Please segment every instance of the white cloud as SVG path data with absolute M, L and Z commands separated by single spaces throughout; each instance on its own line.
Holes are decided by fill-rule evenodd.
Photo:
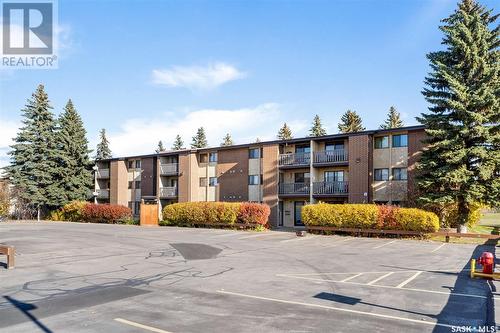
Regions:
M 146 119 L 131 119 L 126 121 L 117 132 L 108 132 L 108 137 L 114 157 L 153 153 L 161 139 L 167 149 L 171 147 L 176 135 L 180 134 L 184 141 L 185 147 L 189 148 L 193 136 L 199 127 L 204 127 L 207 137 L 210 146 L 219 146 L 225 133 L 231 134 L 236 144 L 253 143 L 258 136 L 261 141 L 274 139 L 286 115 L 281 112 L 279 104 L 267 103 L 251 108 L 244 108 L 231 110 L 217 109 L 205 109 L 188 112 L 180 112 L 176 113 L 168 112 L 159 117 Z M 289 123 L 296 136 L 308 125 L 298 121 L 291 121 Z M 93 143 L 98 141 L 96 137 Z
M 10 150 L 9 146 L 13 144 L 13 140 L 12 139 L 16 136 L 19 126 L 16 122 L 11 121 L 0 118 L 0 168 L 1 168 L 7 165 L 9 161 L 9 157 L 6 153 Z
M 152 81 L 154 84 L 163 85 L 170 87 L 183 87 L 198 90 L 210 90 L 230 81 L 231 81 L 243 78 L 247 75 L 235 67 L 226 63 L 218 62 L 205 67 L 197 66 L 184 67 L 180 66 L 174 66 L 170 69 L 156 69 L 152 71 Z

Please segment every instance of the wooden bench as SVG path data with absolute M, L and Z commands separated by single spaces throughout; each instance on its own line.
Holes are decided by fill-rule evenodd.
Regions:
M 2 245 L 0 243 L 0 254 L 6 255 L 7 257 L 7 269 L 15 268 L 14 267 L 14 261 L 15 251 L 14 247 L 10 246 Z

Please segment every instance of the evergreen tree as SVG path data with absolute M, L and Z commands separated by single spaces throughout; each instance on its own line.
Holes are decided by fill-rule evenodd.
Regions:
M 104 128 L 100 130 L 100 142 L 97 146 L 95 160 L 98 161 L 96 160 L 108 159 L 112 157 L 112 153 L 110 148 L 109 147 L 109 141 L 107 140 L 106 133 L 106 132 Z
M 5 169 L 20 199 L 30 203 L 37 211 L 37 218 L 40 219 L 41 211 L 60 204 L 57 193 L 53 193 L 54 183 L 58 178 L 61 171 L 58 166 L 58 161 L 60 157 L 55 138 L 56 124 L 54 117 L 51 111 L 52 107 L 42 84 L 34 92 L 22 111 L 22 125 L 16 137 L 9 153 L 11 160 L 10 165 Z
M 291 130 L 285 122 L 282 127 L 280 129 L 278 133 L 277 138 L 280 140 L 289 140 L 293 138 Z
M 326 130 L 322 127 L 321 120 L 318 114 L 314 118 L 312 128 L 310 130 L 310 136 L 312 136 L 313 137 L 326 135 Z
M 93 181 L 91 170 L 92 170 L 92 163 L 89 158 L 89 154 L 88 143 L 86 136 L 86 131 L 81 118 L 70 99 L 67 103 L 62 114 L 59 116 L 59 130 L 57 133 L 57 143 L 61 155 L 59 164 L 62 169 L 58 182 L 52 185 L 56 185 L 53 191 L 57 192 L 62 204 L 76 200 L 85 200 L 89 198 Z
M 234 143 L 232 138 L 230 134 L 228 133 L 224 136 L 223 141 L 221 144 L 221 146 L 232 146 Z
M 403 122 L 400 118 L 400 114 L 396 109 L 394 106 L 391 106 L 389 110 L 387 118 L 384 123 L 379 127 L 382 129 L 386 129 L 399 128 L 404 126 Z
M 203 127 L 199 127 L 196 134 L 192 139 L 191 148 L 204 148 L 208 146 L 208 145 L 204 128 Z
M 355 132 L 364 131 L 366 128 L 362 126 L 362 121 L 361 117 L 354 111 L 348 110 L 342 115 L 341 120 L 342 121 L 338 124 L 338 128 L 341 133 L 351 133 Z
M 158 153 L 163 152 L 167 150 L 165 148 L 162 141 L 161 140 L 158 142 L 158 146 L 156 150 L 155 149 L 156 153 Z
M 443 20 L 443 24 L 440 28 L 444 35 L 442 43 L 447 49 L 428 54 L 431 70 L 425 81 L 424 96 L 430 105 L 428 114 L 423 114 L 418 120 L 426 126 L 428 148 L 423 152 L 418 168 L 419 174 L 417 179 L 421 195 L 420 200 L 423 204 L 446 205 L 453 203 L 458 206 L 460 225 L 464 227 L 471 213 L 471 207 L 476 203 L 487 204 L 497 208 L 500 203 L 500 88 L 499 82 L 500 64 L 500 54 L 498 50 L 500 43 L 498 26 L 493 26 L 498 16 L 472 0 L 462 0 L 451 16 Z
M 184 149 L 183 147 L 184 143 L 180 135 L 178 134 L 176 137 L 172 147 L 172 150 L 180 150 Z

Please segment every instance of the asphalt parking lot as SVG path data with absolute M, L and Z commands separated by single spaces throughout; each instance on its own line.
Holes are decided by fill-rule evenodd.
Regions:
M 474 327 L 495 325 L 499 297 L 495 282 L 469 279 L 468 262 L 485 250 L 494 251 L 495 245 L 449 244 L 425 241 L 309 235 L 300 239 L 292 233 L 279 231 L 262 233 L 222 230 L 176 228 L 171 227 L 145 228 L 130 226 L 69 223 L 26 223 L 0 222 L 0 242 L 17 247 L 16 268 L 11 270 L 0 267 L 0 331 L 5 332 L 366 332 L 456 332 L 456 326 Z

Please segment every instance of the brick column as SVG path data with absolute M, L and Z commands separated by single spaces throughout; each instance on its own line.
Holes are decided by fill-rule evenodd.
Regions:
M 348 147 L 349 161 L 349 203 L 368 203 L 369 199 L 370 185 L 370 157 L 371 151 L 370 147 L 371 141 L 368 135 L 353 135 L 349 137 Z M 364 195 L 366 192 L 367 196 Z
M 279 178 L 278 167 L 279 145 L 267 145 L 263 147 L 263 159 L 262 163 L 263 171 L 263 202 L 271 207 L 271 213 L 269 219 L 270 226 L 277 227 L 278 225 L 278 184 Z

